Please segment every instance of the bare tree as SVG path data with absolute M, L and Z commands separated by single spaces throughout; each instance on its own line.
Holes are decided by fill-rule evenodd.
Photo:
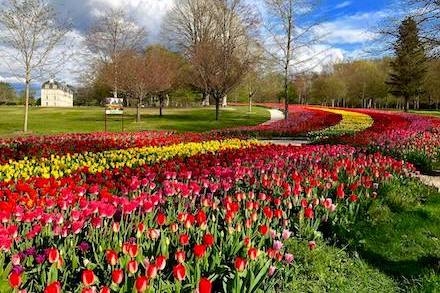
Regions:
M 61 43 L 66 35 L 69 31 L 69 26 L 62 24 L 57 21 L 55 12 L 52 6 L 45 0 L 6 0 L 0 10 L 0 30 L 1 28 L 0 42 L 4 45 L 7 56 L 14 64 L 20 66 L 21 69 L 17 75 L 25 80 L 25 110 L 23 131 L 28 132 L 28 119 L 29 105 L 30 85 L 32 81 L 40 76 L 43 70 L 49 70 L 63 62 L 62 53 L 53 54 Z
M 299 19 L 311 13 L 317 5 L 317 1 L 313 0 L 265 0 L 265 5 L 268 11 L 267 29 L 271 35 L 273 44 L 268 44 L 269 51 L 282 67 L 284 75 L 284 103 L 285 119 L 288 119 L 288 113 L 289 99 L 288 101 L 289 84 L 292 79 L 292 69 L 293 65 L 297 65 L 304 64 L 319 54 L 311 54 L 311 58 L 305 58 L 308 60 L 301 60 L 294 63 L 296 57 L 295 52 L 308 48 L 317 42 L 322 37 L 317 34 L 315 29 L 320 23 L 315 21 L 301 23 L 303 24 L 299 27 Z
M 232 90 L 237 86 L 250 68 L 255 59 L 255 40 L 258 34 L 259 18 L 252 7 L 246 4 L 244 0 L 180 0 L 170 13 L 169 18 L 165 26 L 165 31 L 172 36 L 176 36 L 176 32 L 180 32 L 182 36 L 175 39 L 176 46 L 184 53 L 192 67 L 191 84 L 206 94 L 214 98 L 216 106 L 216 119 L 219 120 L 219 113 L 220 101 Z
M 119 9 L 109 9 L 100 17 L 96 21 L 91 27 L 88 32 L 85 39 L 85 44 L 91 53 L 98 59 L 97 61 L 102 64 L 111 64 L 110 71 L 112 75 L 110 86 L 112 85 L 114 97 L 118 97 L 118 89 L 120 86 L 120 73 L 118 69 L 118 62 L 119 54 L 125 54 L 124 52 L 129 51 L 140 52 L 144 47 L 147 35 L 144 28 L 138 26 L 134 21 L 129 18 L 125 12 Z

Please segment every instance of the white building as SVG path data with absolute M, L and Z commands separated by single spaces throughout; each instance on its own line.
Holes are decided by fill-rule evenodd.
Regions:
M 44 83 L 43 83 L 41 91 L 41 107 L 73 107 L 73 89 L 65 83 L 60 83 L 52 79 Z

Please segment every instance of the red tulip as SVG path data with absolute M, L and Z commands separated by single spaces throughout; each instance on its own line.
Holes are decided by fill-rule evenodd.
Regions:
M 304 212 L 304 216 L 309 219 L 313 219 L 314 217 L 314 213 L 312 208 L 309 207 L 305 209 Z
M 111 293 L 111 290 L 107 287 L 103 287 L 102 289 L 101 287 L 100 293 Z
M 203 257 L 206 251 L 206 246 L 202 244 L 198 244 L 194 246 L 193 252 L 196 257 L 196 258 L 200 258 Z
M 164 225 L 166 222 L 166 216 L 162 213 L 159 212 L 157 215 L 157 224 L 160 226 Z
M 350 197 L 350 201 L 352 202 L 356 202 L 358 200 L 358 196 L 354 194 L 353 193 Z
M 128 248 L 128 252 L 131 258 L 135 258 L 138 254 L 138 245 L 136 244 L 130 244 Z
M 148 274 L 146 274 L 149 279 L 153 279 L 157 276 L 157 272 L 158 270 L 155 264 L 151 263 L 147 266 L 146 273 Z
M 199 282 L 199 293 L 211 293 L 212 291 L 212 283 L 209 279 L 205 278 L 201 278 Z
M 186 234 L 182 234 L 181 236 L 180 234 L 179 240 L 180 244 L 184 246 L 189 244 L 189 236 Z
M 253 247 L 249 249 L 247 255 L 248 253 L 248 255 L 251 260 L 255 260 L 257 258 L 258 254 L 258 250 L 255 248 Z
M 235 268 L 238 272 L 240 272 L 244 271 L 246 264 L 246 260 L 240 257 L 236 257 L 234 264 Z
M 82 278 L 81 278 L 84 285 L 85 286 L 87 287 L 95 283 L 96 279 L 96 277 L 93 271 L 91 270 L 85 269 L 87 270 L 83 270 L 82 274 Z
M 214 242 L 214 236 L 210 234 L 205 234 L 203 237 L 203 241 L 205 245 L 209 247 L 213 246 Z
M 95 289 L 93 288 L 83 288 L 81 292 L 82 293 L 96 293 Z
M 107 250 L 106 253 L 106 259 L 109 265 L 114 266 L 116 265 L 118 260 L 118 256 L 116 252 L 112 250 Z
M 112 272 L 112 279 L 113 283 L 118 284 L 119 284 L 123 281 L 124 275 L 124 273 L 122 269 L 117 269 L 113 271 Z
M 260 225 L 259 228 L 259 230 L 262 235 L 266 235 L 268 231 L 268 227 L 265 225 Z
M 12 272 L 9 276 L 9 284 L 11 288 L 19 288 L 22 282 L 21 274 L 20 274 L 16 272 Z
M 185 278 L 186 271 L 185 267 L 181 264 L 177 264 L 173 269 L 173 272 L 174 278 L 180 281 L 183 281 Z
M 186 258 L 185 253 L 185 252 L 180 250 L 176 252 L 175 257 L 176 261 L 180 262 L 178 263 L 182 263 L 184 262 Z
M 45 288 L 44 293 L 61 293 L 61 285 L 59 281 L 56 281 L 50 284 Z
M 129 272 L 129 273 L 134 274 L 138 271 L 138 262 L 134 260 L 132 260 L 127 263 L 127 268 Z
M 163 270 L 165 268 L 166 264 L 166 257 L 164 256 L 158 256 L 156 259 L 156 265 L 158 269 L 159 270 Z
M 60 256 L 59 252 L 57 248 L 50 248 L 48 254 L 48 259 L 50 263 L 54 263 L 59 261 L 58 260 Z
M 138 292 L 140 293 L 145 292 L 148 286 L 148 279 L 144 276 L 138 276 L 135 282 L 135 287 L 137 291 Z

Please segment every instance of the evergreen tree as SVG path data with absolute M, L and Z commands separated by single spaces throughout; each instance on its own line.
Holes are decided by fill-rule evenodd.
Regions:
M 391 71 L 388 83 L 390 85 L 391 93 L 398 98 L 403 98 L 405 111 L 408 111 L 410 100 L 421 95 L 425 76 L 427 69 L 427 60 L 424 47 L 419 36 L 419 32 L 416 21 L 412 17 L 408 17 L 400 24 L 398 35 L 398 39 L 394 45 L 395 57 L 391 64 L 392 73 Z

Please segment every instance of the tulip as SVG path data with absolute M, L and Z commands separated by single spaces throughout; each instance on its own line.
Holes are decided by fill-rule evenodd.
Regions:
M 309 241 L 308 246 L 310 250 L 314 250 L 316 247 L 316 242 L 314 241 Z
M 135 287 L 137 292 L 141 293 L 146 291 L 148 286 L 148 279 L 144 276 L 138 276 L 135 282 Z
M 245 270 L 246 264 L 246 260 L 240 257 L 236 257 L 234 263 L 235 269 L 239 272 L 243 272 Z
M 186 257 L 185 256 L 185 252 L 180 250 L 178 250 L 175 255 L 176 262 L 177 260 L 179 263 L 183 263 L 184 262 Z
M 185 267 L 181 264 L 177 264 L 173 269 L 173 274 L 174 278 L 178 280 L 179 281 L 183 281 L 185 278 L 186 271 Z
M 159 212 L 157 215 L 157 219 L 156 220 L 158 225 L 160 226 L 165 225 L 166 221 L 166 216 L 162 213 Z
M 134 274 L 138 271 L 138 262 L 134 260 L 132 260 L 127 263 L 127 268 L 129 272 L 129 273 Z
M 182 246 L 185 246 L 189 244 L 189 236 L 186 234 L 182 234 L 181 236 L 180 234 L 179 241 Z
M 159 270 L 163 270 L 165 268 L 166 264 L 166 257 L 164 256 L 158 256 L 156 259 L 156 265 L 158 269 Z
M 259 230 L 262 235 L 266 235 L 268 231 L 268 227 L 265 225 L 261 225 L 260 227 L 259 225 Z
M 146 274 L 149 279 L 154 279 L 157 275 L 158 268 L 157 268 L 156 264 L 150 264 L 148 265 L 146 270 L 147 274 Z
M 117 269 L 113 271 L 112 272 L 112 279 L 113 283 L 117 284 L 117 285 L 121 283 L 122 282 L 124 277 L 124 273 L 122 269 Z
M 106 287 L 102 287 L 100 291 L 100 293 L 111 293 L 111 292 L 110 288 Z
M 209 279 L 205 278 L 201 278 L 199 282 L 198 291 L 200 293 L 211 293 L 212 291 L 212 283 Z
M 290 264 L 294 259 L 294 258 L 293 254 L 287 253 L 286 252 L 285 257 L 286 262 Z
M 251 260 L 255 260 L 257 258 L 258 254 L 258 250 L 255 248 L 253 247 L 249 249 L 247 253 L 249 257 Z
M 203 242 L 206 246 L 211 247 L 214 245 L 214 236 L 210 234 L 205 234 L 203 237 Z
M 59 261 L 58 260 L 60 256 L 58 249 L 54 248 L 50 248 L 48 252 L 48 259 L 50 263 L 54 263 Z
M 96 293 L 95 288 L 83 288 L 81 291 L 81 293 Z
M 276 251 L 277 251 L 281 250 L 283 246 L 283 243 L 280 241 L 276 240 L 275 242 L 274 240 L 273 247 Z
M 114 266 L 117 264 L 118 260 L 118 256 L 116 252 L 112 250 L 107 250 L 106 253 L 106 259 L 109 265 Z
M 128 252 L 131 258 L 135 258 L 138 254 L 138 245 L 136 244 L 130 244 L 128 247 Z
M 196 244 L 193 249 L 193 252 L 196 258 L 200 258 L 203 257 L 206 251 L 206 246 L 202 244 Z
M 44 293 L 61 293 L 61 285 L 59 281 L 56 281 L 50 284 L 45 288 Z
M 88 287 L 95 283 L 96 279 L 96 277 L 93 271 L 91 270 L 85 269 L 87 270 L 83 270 L 81 279 L 84 286 Z
M 268 271 L 268 275 L 269 277 L 273 276 L 274 272 L 275 274 L 276 267 L 274 266 L 270 266 Z
M 19 288 L 22 282 L 22 278 L 20 273 L 15 272 L 11 272 L 10 276 L 9 274 L 9 279 L 8 279 L 10 287 L 13 288 Z
M 309 208 L 305 208 L 304 212 L 304 216 L 309 219 L 313 219 L 314 218 L 314 214 L 313 209 L 308 207 Z

